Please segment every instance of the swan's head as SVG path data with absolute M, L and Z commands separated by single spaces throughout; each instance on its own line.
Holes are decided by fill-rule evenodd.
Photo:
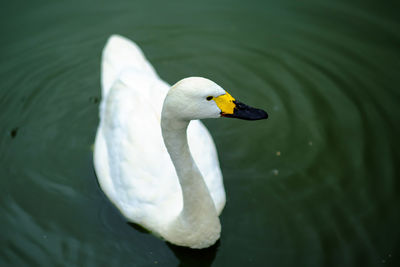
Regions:
M 268 118 L 268 114 L 263 110 L 250 107 L 236 100 L 227 92 L 218 85 L 209 79 L 198 77 L 192 77 L 183 79 L 172 86 L 165 99 L 163 107 L 163 115 L 170 116 L 179 119 L 187 120 L 211 118 L 226 117 L 243 119 L 248 120 L 256 120 Z

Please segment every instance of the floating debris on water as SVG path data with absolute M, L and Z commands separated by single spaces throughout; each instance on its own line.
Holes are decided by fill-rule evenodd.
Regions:
M 18 128 L 17 126 L 16 128 L 12 129 L 10 133 L 11 138 L 15 138 L 17 134 L 19 129 Z
M 93 96 L 95 97 L 91 96 L 93 97 L 90 97 L 90 101 L 95 104 L 97 104 L 99 101 L 99 97 Z
M 275 176 L 277 176 L 279 174 L 279 170 L 277 169 L 275 169 L 272 171 Z
M 312 140 L 311 142 L 310 140 L 308 143 L 309 146 L 312 146 L 313 144 Z
M 280 156 L 281 154 L 280 150 L 279 152 L 278 150 L 276 153 L 276 156 Z

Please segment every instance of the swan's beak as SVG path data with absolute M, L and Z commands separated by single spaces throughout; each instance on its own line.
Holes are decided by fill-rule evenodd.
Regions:
M 254 120 L 267 119 L 269 114 L 263 110 L 251 107 L 236 100 L 228 93 L 225 94 L 214 98 L 214 100 L 219 108 L 221 109 L 221 116 L 224 117 L 235 118 L 247 120 Z

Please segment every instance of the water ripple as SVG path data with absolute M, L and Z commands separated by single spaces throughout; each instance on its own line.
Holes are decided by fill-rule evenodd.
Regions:
M 8 23 L 1 29 L 5 37 L 1 44 L 0 89 L 0 123 L 3 133 L 0 137 L 0 163 L 2 167 L 0 214 L 4 229 L 0 265 L 83 265 L 151 265 L 176 266 L 178 259 L 165 243 L 128 225 L 100 191 L 94 175 L 90 150 L 98 122 L 98 103 L 100 99 L 100 59 L 103 46 L 110 33 L 120 33 L 138 42 L 163 79 L 173 83 L 185 76 L 204 76 L 215 80 L 241 101 L 267 110 L 271 118 L 263 123 L 248 123 L 232 120 L 205 120 L 216 141 L 227 190 L 228 203 L 221 218 L 223 223 L 222 239 L 215 258 L 215 265 L 328 266 L 371 266 L 390 261 L 398 240 L 398 166 L 399 104 L 400 98 L 398 71 L 400 67 L 398 18 L 392 3 L 380 4 L 336 1 L 332 2 L 255 1 L 252 5 L 237 1 L 182 3 L 118 2 L 114 3 L 83 1 L 69 4 L 45 1 L 20 8 L 16 2 L 1 13 Z

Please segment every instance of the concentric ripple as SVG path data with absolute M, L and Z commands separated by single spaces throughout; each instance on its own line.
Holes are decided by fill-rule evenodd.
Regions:
M 87 1 L 43 1 L 27 4 L 13 3 L 1 9 L 0 78 L 1 131 L 0 140 L 0 220 L 3 231 L 0 240 L 0 266 L 53 266 L 61 264 L 75 266 L 197 266 L 342 266 L 395 266 L 399 256 L 399 177 L 400 92 L 398 87 L 400 66 L 398 5 L 393 0 L 383 5 L 369 1 L 298 2 L 294 1 Z M 205 121 L 217 145 L 227 193 L 227 205 L 222 215 L 222 238 L 216 247 L 202 253 L 176 248 L 127 223 L 100 190 L 92 166 L 92 146 L 98 122 L 98 106 L 100 99 L 100 71 L 101 51 L 108 37 L 114 33 L 122 34 L 138 43 L 162 78 L 171 84 L 186 76 L 203 76 L 213 79 L 242 102 L 267 110 L 270 116 L 267 121 L 253 123 L 229 119 Z

